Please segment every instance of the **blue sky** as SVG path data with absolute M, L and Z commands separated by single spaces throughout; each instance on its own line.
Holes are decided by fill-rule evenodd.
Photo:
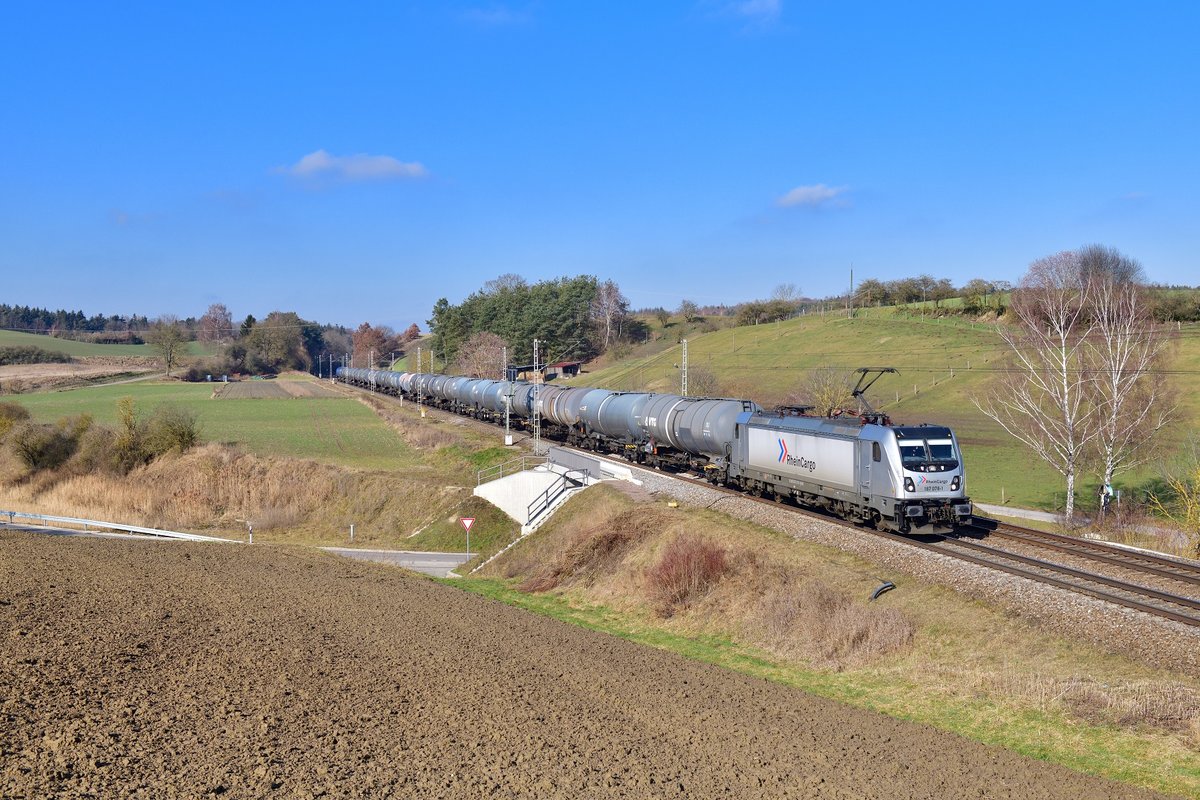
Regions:
M 962 283 L 974 276 L 1015 281 L 1038 256 L 1099 241 L 1140 259 L 1154 282 L 1200 284 L 1200 157 L 1200 50 L 1194 42 L 1200 7 L 1192 3 L 896 3 L 770 0 L 676 2 L 60 3 L 6 2 L 0 29 L 0 302 L 118 313 L 200 315 L 212 301 L 227 304 L 237 318 L 281 308 L 327 323 L 424 324 L 437 297 L 457 302 L 498 274 L 513 272 L 532 280 L 587 273 L 616 280 L 635 307 L 743 301 L 767 296 L 780 283 L 794 283 L 809 297 L 843 292 L 850 277 L 889 279 L 926 272 Z

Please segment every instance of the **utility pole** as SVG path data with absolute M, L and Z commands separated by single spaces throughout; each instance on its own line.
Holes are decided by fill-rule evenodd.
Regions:
M 854 307 L 853 303 L 854 293 L 854 284 L 853 267 L 851 264 L 850 273 L 850 285 L 848 297 L 848 317 L 854 317 Z
M 687 339 L 681 339 L 682 349 L 681 374 L 681 392 L 683 397 L 688 397 L 688 344 Z
M 513 442 L 513 438 L 510 428 L 510 415 L 514 388 L 508 374 L 507 346 L 503 346 L 503 351 L 504 369 L 502 377 L 506 384 L 504 415 L 505 434 L 504 439 L 505 446 L 511 446 Z
M 420 407 L 423 403 L 423 395 L 421 387 L 423 382 L 418 377 L 418 406 Z M 417 373 L 420 374 L 422 357 L 422 349 L 419 345 L 417 356 Z
M 534 455 L 541 455 L 540 428 L 540 399 L 539 340 L 535 338 L 533 344 L 534 359 L 533 368 L 533 383 L 532 398 L 533 402 L 532 415 L 534 434 Z

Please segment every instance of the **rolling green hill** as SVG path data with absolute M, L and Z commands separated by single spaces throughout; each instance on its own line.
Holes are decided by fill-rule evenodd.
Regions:
M 840 314 L 812 314 L 785 321 L 688 336 L 689 371 L 701 366 L 716 375 L 722 395 L 751 398 L 766 406 L 787 402 L 808 372 L 821 367 L 850 373 L 859 366 L 897 367 L 901 375 L 885 375 L 871 388 L 867 399 L 901 423 L 938 422 L 954 427 L 964 448 L 970 496 L 979 501 L 1052 510 L 1062 506 L 1063 479 L 978 410 L 971 399 L 985 397 L 992 382 L 1005 378 L 1006 349 L 992 326 L 959 319 L 902 315 L 891 309 L 867 309 L 852 319 Z M 588 371 L 568 383 L 623 390 L 680 392 L 681 345 L 671 344 L 667 349 Z M 1180 420 L 1164 435 L 1156 459 L 1171 459 L 1188 439 L 1200 403 L 1200 325 L 1179 326 L 1179 341 L 1171 363 L 1181 394 Z M 1157 462 L 1117 481 L 1124 492 L 1137 491 L 1159 474 L 1162 464 Z M 1089 507 L 1094 476 L 1086 475 L 1080 491 L 1083 507 Z
M 44 350 L 66 354 L 75 358 L 98 357 L 125 357 L 158 358 L 151 345 L 97 344 L 82 342 L 42 335 L 0 329 L 0 347 L 38 347 Z M 186 354 L 188 357 L 210 355 L 216 352 L 211 345 L 194 341 L 187 343 Z

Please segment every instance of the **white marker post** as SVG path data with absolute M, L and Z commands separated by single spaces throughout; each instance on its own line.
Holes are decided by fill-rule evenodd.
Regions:
M 460 517 L 459 521 L 466 531 L 466 554 L 469 561 L 470 551 L 470 530 L 475 521 L 476 518 Z

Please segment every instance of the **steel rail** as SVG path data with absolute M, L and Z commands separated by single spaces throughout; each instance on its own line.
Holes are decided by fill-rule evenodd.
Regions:
M 902 541 L 906 544 L 1031 580 L 1050 585 L 1078 594 L 1082 594 L 1093 598 L 1195 627 L 1200 627 L 1200 617 L 1193 616 L 1095 589 L 1067 581 L 965 553 L 958 553 L 948 548 L 912 539 L 892 532 L 863 529 L 867 532 L 885 539 Z M 1004 553 L 987 548 L 981 548 L 987 551 Z M 956 541 L 943 539 L 944 543 Z M 1145 587 L 1134 587 L 1139 590 Z
M 1139 594 L 1173 604 L 1200 610 L 1200 600 L 1185 597 L 1074 568 L 994 548 L 967 540 L 947 537 L 943 540 L 954 546 L 961 546 L 979 552 L 984 552 L 996 557 L 1055 572 L 1079 579 L 1097 583 L 1132 593 Z
M 1056 550 L 1089 559 L 1194 585 L 1200 585 L 1200 566 L 1150 553 L 1128 551 L 1106 543 L 1011 525 L 986 518 L 976 517 L 997 524 L 996 528 L 972 524 L 970 528 L 988 536 L 993 535 L 1017 541 L 1023 541 L 1040 548 Z

